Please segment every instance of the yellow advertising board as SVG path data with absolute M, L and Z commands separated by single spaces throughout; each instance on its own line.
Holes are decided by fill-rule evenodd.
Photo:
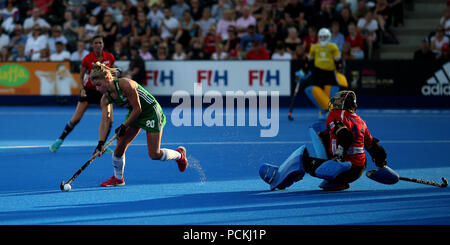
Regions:
M 0 95 L 56 95 L 60 96 L 69 95 L 78 95 L 80 90 L 78 82 L 79 74 L 70 72 L 70 62 L 0 62 Z

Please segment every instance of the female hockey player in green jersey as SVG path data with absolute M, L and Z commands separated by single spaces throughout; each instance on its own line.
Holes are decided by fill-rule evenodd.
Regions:
M 100 104 L 101 107 L 113 108 L 108 104 L 113 104 L 121 107 L 125 107 L 129 109 L 126 119 L 115 131 L 117 135 L 117 142 L 112 159 L 114 170 L 114 175 L 109 179 L 100 184 L 104 187 L 125 185 L 124 177 L 125 157 L 125 153 L 128 147 L 142 129 L 146 130 L 148 153 L 151 159 L 164 161 L 173 160 L 177 162 L 179 170 L 182 172 L 187 168 L 188 162 L 186 158 L 186 149 L 181 146 L 176 150 L 160 148 L 162 134 L 166 119 L 161 107 L 154 97 L 140 85 L 135 81 L 128 78 L 115 78 L 113 74 L 117 71 L 117 68 L 111 68 L 97 62 L 94 66 L 90 76 L 91 80 L 98 91 L 103 94 Z M 111 109 L 102 111 L 102 118 L 99 131 L 99 142 L 96 151 L 101 150 L 105 142 L 110 125 L 112 125 Z

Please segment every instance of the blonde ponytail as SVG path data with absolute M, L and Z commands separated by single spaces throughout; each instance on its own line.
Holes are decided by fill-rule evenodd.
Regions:
M 118 72 L 120 70 L 117 68 L 112 68 L 105 65 L 97 61 L 94 65 L 92 70 L 90 74 L 90 77 L 91 81 L 98 79 L 107 78 L 109 78 L 109 80 L 114 80 L 115 78 L 114 73 Z

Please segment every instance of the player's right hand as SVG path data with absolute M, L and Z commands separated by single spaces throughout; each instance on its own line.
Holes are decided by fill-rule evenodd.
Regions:
M 126 127 L 124 124 L 122 124 L 117 128 L 116 127 L 115 132 L 119 138 L 120 137 L 121 137 L 125 135 Z

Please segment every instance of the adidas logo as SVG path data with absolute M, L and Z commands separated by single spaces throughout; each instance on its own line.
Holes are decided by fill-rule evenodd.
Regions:
M 449 96 L 450 94 L 450 62 L 448 62 L 438 71 L 430 78 L 427 81 L 427 85 L 422 86 L 421 91 L 423 95 L 428 96 L 440 96 L 444 95 Z

